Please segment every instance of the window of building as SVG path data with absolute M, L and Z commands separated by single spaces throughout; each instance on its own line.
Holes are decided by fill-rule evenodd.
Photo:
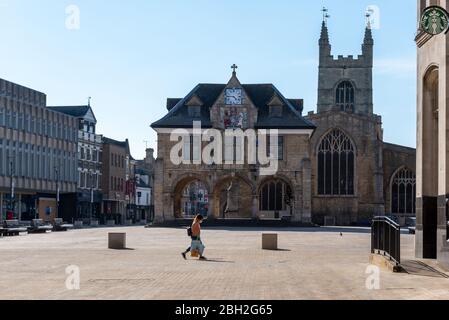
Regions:
M 293 199 L 291 187 L 288 184 L 281 180 L 275 180 L 268 181 L 261 187 L 260 194 L 260 211 L 286 211 L 292 204 L 292 199 Z
M 24 130 L 24 123 L 23 125 L 24 116 L 22 112 L 21 111 L 18 115 L 18 130 Z
M 200 118 L 201 116 L 201 106 L 189 106 L 188 111 L 189 117 L 196 118 Z
M 28 133 L 30 130 L 30 116 L 28 113 L 25 117 L 25 123 L 24 127 L 25 125 L 24 131 L 25 129 Z
M 5 109 L 2 107 L 0 107 L 0 126 L 5 126 Z
M 355 191 L 354 185 L 355 175 L 355 148 L 349 138 L 341 131 L 337 129 L 334 129 L 323 138 L 319 146 L 318 153 L 318 195 L 354 195 Z
M 282 117 L 283 111 L 283 106 L 270 106 L 269 111 L 270 117 Z
M 347 81 L 342 81 L 338 86 L 336 90 L 336 104 L 338 108 L 343 111 L 354 112 L 355 95 L 355 91 L 354 87 L 351 82 Z
M 281 161 L 284 160 L 284 138 L 283 136 L 279 136 L 277 140 L 277 145 L 274 145 L 274 150 L 277 150 L 278 158 L 276 159 Z M 267 156 L 268 158 L 271 154 L 271 137 L 267 136 L 266 141 L 267 146 L 266 147 Z
M 241 139 L 240 137 L 230 136 L 225 136 L 225 144 L 224 151 L 225 161 L 228 162 L 234 162 L 237 164 L 241 164 L 244 160 L 244 143 L 245 139 Z
M 11 127 L 14 129 L 17 129 L 18 123 L 17 118 L 17 114 L 18 113 L 14 112 L 12 114 L 12 123 Z
M 3 139 L 0 139 L 0 175 L 5 175 L 4 164 L 5 163 L 4 156 L 4 150 L 5 148 L 3 144 Z
M 11 110 L 6 110 L 6 127 L 10 128 L 12 127 L 11 114 Z
M 81 177 L 80 188 L 85 188 L 86 184 L 86 174 L 85 172 L 81 172 Z
M 411 170 L 404 168 L 397 172 L 393 178 L 392 183 L 391 197 L 392 201 L 392 214 L 407 214 L 412 215 L 416 213 L 416 175 Z

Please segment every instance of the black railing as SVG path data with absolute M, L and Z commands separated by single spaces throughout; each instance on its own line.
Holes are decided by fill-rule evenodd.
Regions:
M 397 265 L 399 265 L 401 261 L 400 259 L 401 255 L 400 243 L 401 231 L 400 225 L 395 222 L 389 218 L 383 216 L 381 217 L 375 217 L 372 222 L 371 236 L 372 248 L 372 253 L 377 254 L 384 255 L 392 261 Z

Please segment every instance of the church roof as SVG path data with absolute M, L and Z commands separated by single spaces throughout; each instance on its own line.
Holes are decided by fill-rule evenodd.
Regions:
M 295 99 L 289 100 L 284 97 L 273 84 L 244 84 L 242 86 L 252 102 L 258 110 L 258 121 L 256 124 L 256 129 L 316 129 L 315 125 L 302 117 L 302 100 Z M 166 116 L 152 124 L 152 128 L 192 128 L 193 121 L 201 121 L 203 128 L 211 128 L 210 110 L 226 87 L 226 84 L 198 84 L 184 99 L 168 99 L 167 104 L 167 108 L 169 112 Z M 283 116 L 278 118 L 270 116 L 268 104 L 272 99 L 274 95 L 278 96 L 285 106 Z M 187 103 L 195 96 L 201 100 L 202 104 L 200 116 L 189 114 Z

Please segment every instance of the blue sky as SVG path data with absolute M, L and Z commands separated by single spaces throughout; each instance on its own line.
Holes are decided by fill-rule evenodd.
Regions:
M 0 0 L 0 28 L 2 32 L 2 49 L 0 53 L 0 77 L 46 93 L 49 105 L 84 105 L 90 95 L 98 121 L 98 131 L 106 136 L 117 139 L 130 139 L 133 156 L 139 158 L 144 156 L 145 140 L 149 141 L 149 146 L 156 147 L 156 135 L 148 125 L 166 114 L 165 103 L 167 97 L 184 97 L 198 82 L 226 83 L 231 75 L 230 67 L 234 62 L 239 66 L 238 75 L 242 83 L 274 83 L 287 98 L 305 98 L 305 113 L 316 108 L 317 92 L 318 44 L 321 22 L 321 7 L 326 4 L 330 11 L 329 27 L 333 54 L 354 55 L 360 54 L 364 31 L 364 13 L 367 5 L 377 5 L 380 10 L 380 30 L 375 30 L 374 111 L 383 116 L 385 141 L 415 147 L 416 141 L 416 48 L 413 40 L 416 30 L 416 0 L 325 0 L 129 0 Z M 66 29 L 66 8 L 70 5 L 77 5 L 80 10 L 80 30 Z

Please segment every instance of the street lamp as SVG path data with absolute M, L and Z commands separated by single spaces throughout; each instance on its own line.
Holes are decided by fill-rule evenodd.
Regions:
M 60 197 L 59 180 L 59 173 L 60 171 L 58 166 L 56 166 L 54 167 L 56 182 L 56 203 L 57 201 L 56 213 L 55 217 L 58 218 L 59 216 L 59 205 Z
M 91 181 L 92 181 L 91 185 L 90 196 L 90 204 L 91 208 L 90 213 L 90 223 L 92 224 L 93 213 L 94 207 L 94 190 L 96 186 L 95 185 L 94 176 L 96 176 L 92 174 L 91 177 Z
M 14 162 L 13 163 L 14 156 L 9 156 L 8 159 L 9 159 L 10 171 L 10 200 L 9 207 L 12 213 L 13 215 L 15 211 L 15 188 L 14 177 L 15 173 Z

